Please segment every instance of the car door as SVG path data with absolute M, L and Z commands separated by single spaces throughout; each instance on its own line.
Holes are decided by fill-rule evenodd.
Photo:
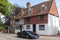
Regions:
M 26 33 L 25 30 L 22 34 L 23 37 L 26 37 Z

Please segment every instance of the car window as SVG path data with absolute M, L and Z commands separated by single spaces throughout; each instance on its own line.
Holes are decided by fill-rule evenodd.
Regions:
M 24 30 L 22 34 L 25 35 L 26 35 L 26 32 Z
M 33 33 L 31 32 L 26 32 L 30 35 L 33 35 Z

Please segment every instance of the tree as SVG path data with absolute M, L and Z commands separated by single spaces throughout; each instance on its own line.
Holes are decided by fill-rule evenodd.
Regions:
M 0 14 L 1 12 L 4 16 L 5 14 L 5 17 L 9 16 L 11 12 L 11 10 L 15 7 L 13 5 L 8 2 L 8 0 L 0 0 Z M 0 18 L 0 28 L 4 25 L 1 25 L 2 23 Z
M 0 11 L 3 15 L 8 16 L 11 11 L 13 7 L 12 4 L 9 3 L 8 0 L 0 0 Z

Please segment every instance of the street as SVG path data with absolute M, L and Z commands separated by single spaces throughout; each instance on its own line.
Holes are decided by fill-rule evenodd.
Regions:
M 54 36 L 41 36 L 37 39 L 29 39 L 21 38 L 17 38 L 16 34 L 12 34 L 2 33 L 0 31 L 0 40 L 60 40 L 60 36 L 52 37 Z

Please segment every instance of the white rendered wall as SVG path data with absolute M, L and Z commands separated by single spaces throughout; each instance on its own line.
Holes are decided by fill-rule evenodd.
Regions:
M 48 24 L 36 24 L 36 33 L 40 35 L 49 35 L 49 29 Z M 39 30 L 39 25 L 45 25 L 45 30 Z
M 55 16 L 48 14 L 48 26 L 50 30 L 49 29 L 50 33 L 48 34 L 52 35 L 54 35 L 58 34 L 59 26 L 59 18 Z
M 60 32 L 60 17 L 59 19 L 59 34 Z
M 17 33 L 21 31 L 19 29 L 15 29 L 15 33 Z

